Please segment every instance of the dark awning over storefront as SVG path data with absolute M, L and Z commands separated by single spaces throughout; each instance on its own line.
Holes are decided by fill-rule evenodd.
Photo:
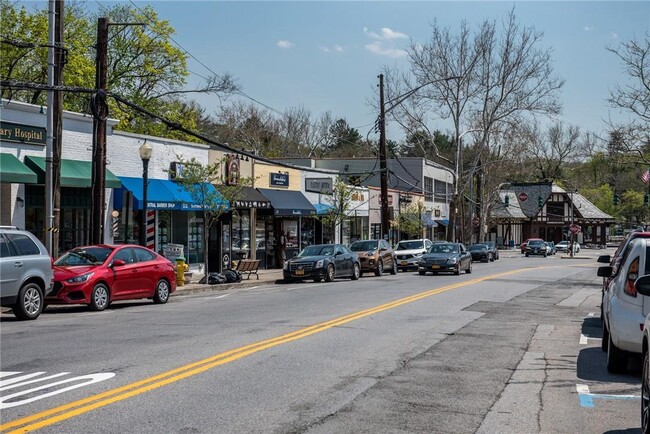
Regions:
M 21 183 L 25 184 L 30 183 L 37 183 L 38 179 L 37 175 L 24 164 L 16 157 L 12 154 L 0 153 L 0 183 Z
M 439 225 L 429 216 L 426 215 L 422 216 L 422 222 L 427 226 L 433 227 L 437 227 Z
M 297 216 L 314 215 L 316 211 L 312 204 L 308 200 L 300 191 L 277 190 L 269 189 L 258 189 L 258 191 L 270 201 L 274 210 L 274 215 L 283 216 Z
M 247 209 L 251 208 L 264 209 L 271 209 L 272 205 L 269 199 L 264 196 L 253 187 L 243 187 L 242 191 L 237 200 L 232 201 L 232 208 Z
M 196 202 L 192 196 L 183 185 L 172 181 L 161 179 L 148 179 L 147 199 L 147 209 L 172 210 L 180 210 L 193 211 L 202 210 L 202 205 Z M 129 190 L 134 195 L 134 209 L 138 210 L 142 209 L 143 192 L 143 178 L 119 177 L 125 189 Z M 121 208 L 121 194 L 116 195 L 116 208 Z M 211 194 L 218 193 L 211 184 L 205 184 Z M 225 203 L 227 207 L 227 202 L 222 200 L 218 203 Z
M 449 222 L 449 220 L 447 219 L 443 219 L 439 220 L 434 220 L 436 223 L 444 226 L 448 226 Z
M 85 161 L 61 159 L 61 186 L 66 187 L 91 187 L 92 167 L 92 163 Z M 39 184 L 45 184 L 45 174 L 46 166 L 44 157 L 28 156 L 25 159 L 25 164 L 37 174 Z M 105 188 L 121 188 L 120 181 L 110 170 L 106 169 L 105 178 Z

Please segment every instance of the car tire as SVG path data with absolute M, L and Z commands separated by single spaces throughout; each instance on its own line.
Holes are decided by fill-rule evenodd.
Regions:
M 609 337 L 609 333 L 603 319 L 602 331 L 601 348 L 603 352 L 607 352 Z
M 381 260 L 379 260 L 377 264 L 377 267 L 374 273 L 376 274 L 374 275 L 379 277 L 383 275 L 383 261 Z
M 20 320 L 35 320 L 40 315 L 44 308 L 44 300 L 42 288 L 35 282 L 30 282 L 22 286 L 19 292 L 16 304 L 13 306 L 12 310 L 16 318 Z
M 547 257 L 547 253 L 543 253 L 543 257 L 546 258 Z
M 527 253 L 525 253 L 525 257 L 529 257 L 529 254 Z
M 153 299 L 154 303 L 159 304 L 165 304 L 169 300 L 170 294 L 170 286 L 168 281 L 164 279 L 160 279 L 157 284 L 156 287 Z
M 456 275 L 460 275 L 461 273 L 460 267 L 460 263 L 455 267 L 454 274 Z
M 394 260 L 393 259 L 392 264 L 393 264 L 391 269 L 390 272 L 391 275 L 396 275 L 398 271 L 397 264 L 398 263 Z
M 487 262 L 493 262 L 495 260 L 493 255 L 491 254 L 489 254 L 489 259 L 488 257 L 489 261 Z
M 607 371 L 610 373 L 619 373 L 625 370 L 627 362 L 627 356 L 625 352 L 614 345 L 612 340 L 611 333 L 608 337 L 607 362 Z
M 318 277 L 320 278 L 315 278 L 312 280 L 316 283 L 320 283 L 322 280 L 322 278 Z
M 334 266 L 331 264 L 329 264 L 326 270 L 326 272 L 324 280 L 327 282 L 331 282 L 334 280 L 335 272 Z
M 102 283 L 98 283 L 93 289 L 91 293 L 90 303 L 88 305 L 91 310 L 98 311 L 102 311 L 108 307 L 110 300 L 110 294 L 107 286 Z
M 358 280 L 360 276 L 360 266 L 358 263 L 354 263 L 353 268 L 353 273 L 351 277 L 351 280 Z
M 472 272 L 472 262 L 470 259 L 468 267 L 465 271 L 466 274 L 471 274 Z
M 641 432 L 644 434 L 650 434 L 650 365 L 650 356 L 646 350 L 643 360 L 643 373 L 641 376 Z
M 426 271 L 418 271 L 418 273 L 420 276 L 424 276 L 426 273 Z

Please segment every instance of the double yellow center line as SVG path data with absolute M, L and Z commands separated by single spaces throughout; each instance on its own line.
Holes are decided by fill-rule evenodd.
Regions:
M 95 409 L 124 400 L 195 375 L 216 367 L 273 347 L 290 342 L 384 311 L 450 290 L 509 275 L 541 267 L 534 267 L 515 270 L 491 275 L 462 282 L 431 290 L 334 319 L 304 328 L 300 330 L 231 350 L 210 357 L 133 383 L 28 416 L 5 423 L 0 426 L 0 431 L 5 431 L 13 428 L 17 428 L 9 433 L 25 433 L 34 431 L 80 415 Z

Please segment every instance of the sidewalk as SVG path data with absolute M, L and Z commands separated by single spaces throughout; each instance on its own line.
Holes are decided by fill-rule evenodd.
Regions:
M 258 270 L 259 280 L 253 273 L 248 280 L 246 273 L 241 282 L 234 283 L 214 284 L 215 285 L 197 283 L 203 276 L 195 272 L 190 282 L 182 286 L 178 286 L 172 296 L 178 296 L 213 291 L 220 291 L 234 289 L 245 288 L 263 285 L 274 284 L 277 280 L 281 280 L 283 276 L 281 269 L 273 269 L 269 270 Z

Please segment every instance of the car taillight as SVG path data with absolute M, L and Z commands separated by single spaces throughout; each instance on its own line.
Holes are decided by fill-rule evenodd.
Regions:
M 637 292 L 634 284 L 638 276 L 639 262 L 639 258 L 636 258 L 631 264 L 628 270 L 624 287 L 624 293 L 632 297 L 637 297 Z

